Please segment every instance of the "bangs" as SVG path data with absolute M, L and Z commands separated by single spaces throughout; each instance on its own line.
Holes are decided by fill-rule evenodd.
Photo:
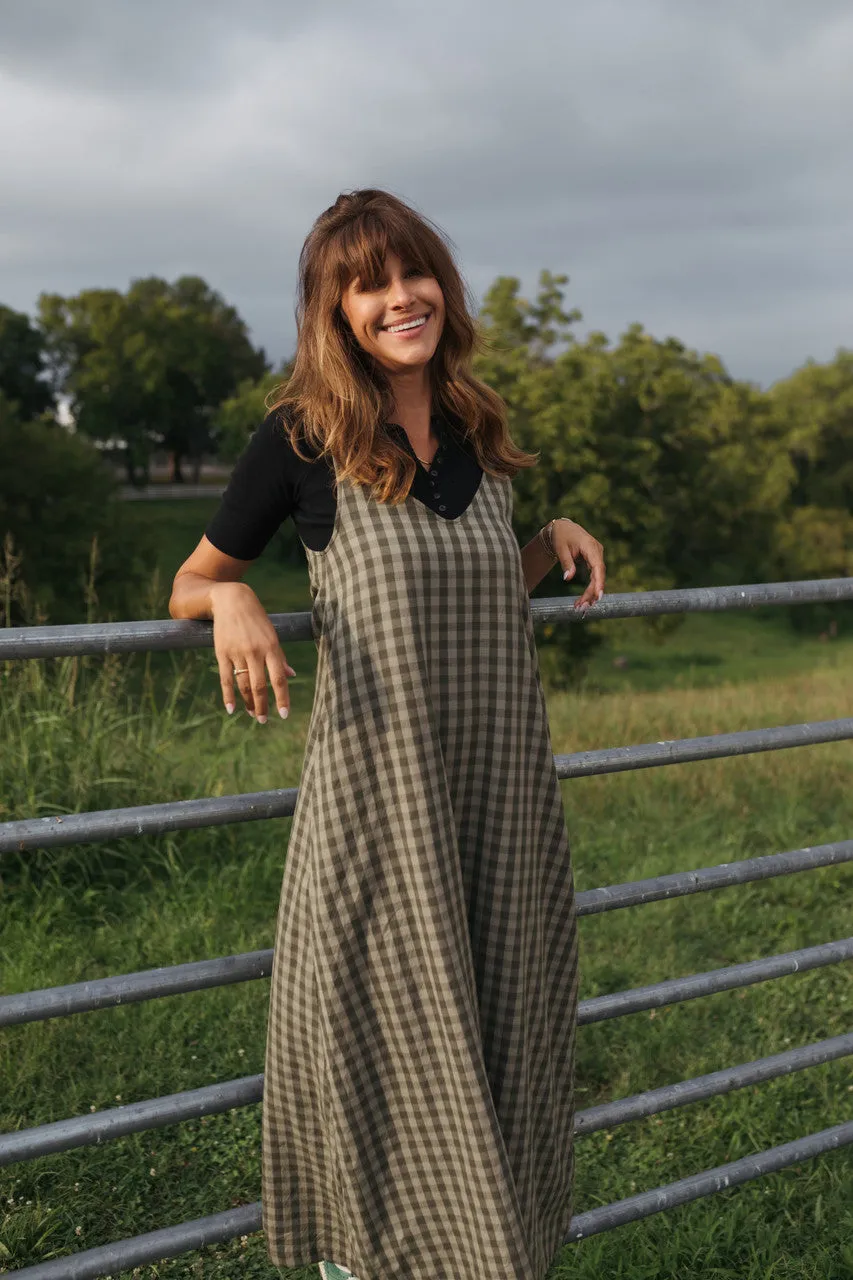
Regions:
M 432 255 L 414 226 L 405 221 L 380 217 L 374 212 L 366 211 L 341 228 L 331 247 L 333 260 L 332 267 L 338 291 L 343 292 L 357 277 L 363 286 L 374 286 L 380 283 L 385 273 L 385 261 L 390 252 L 396 254 L 405 268 L 418 267 L 426 274 L 437 275 L 437 264 L 431 261 Z

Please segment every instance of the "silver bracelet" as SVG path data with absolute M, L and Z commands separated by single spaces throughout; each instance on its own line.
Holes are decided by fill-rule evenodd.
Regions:
M 558 557 L 554 551 L 553 544 L 553 526 L 557 519 L 569 520 L 569 517 L 557 517 L 549 521 L 539 532 L 539 539 L 546 552 L 551 559 L 556 561 Z

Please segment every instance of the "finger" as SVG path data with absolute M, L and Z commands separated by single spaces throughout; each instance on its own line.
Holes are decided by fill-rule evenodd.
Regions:
M 590 572 L 590 582 L 582 595 L 575 603 L 575 608 L 586 608 L 599 602 L 604 593 L 605 575 L 605 564 L 601 548 L 595 550 L 582 553 Z
M 290 704 L 287 674 L 295 675 L 293 668 L 289 665 L 281 649 L 276 647 L 267 656 L 267 666 L 269 673 L 269 680 L 273 690 L 276 704 L 281 717 L 286 718 L 289 713 Z
M 570 554 L 566 554 L 565 558 L 561 562 L 564 570 L 563 575 L 564 581 L 572 578 L 576 571 L 576 565 L 574 560 Z
M 268 695 L 265 659 L 261 656 L 251 655 L 248 661 L 250 669 L 249 673 L 253 705 L 258 723 L 266 723 L 268 707 Z
M 216 654 L 219 673 L 221 691 L 225 708 L 229 715 L 234 713 L 236 702 L 234 687 L 233 665 L 231 660 L 225 655 Z
M 254 716 L 255 714 L 250 675 L 249 664 L 247 659 L 235 662 L 235 666 L 240 673 L 233 676 L 242 700 L 249 715 Z

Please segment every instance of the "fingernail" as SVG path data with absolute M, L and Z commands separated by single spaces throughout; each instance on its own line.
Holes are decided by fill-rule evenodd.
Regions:
M 257 717 L 258 723 L 263 724 L 267 722 L 267 715 L 260 715 Z
M 571 569 L 567 569 L 563 574 L 563 579 L 566 580 L 571 576 L 572 576 L 573 572 Z
M 234 704 L 229 702 L 225 704 L 226 711 L 230 716 L 234 712 L 235 708 Z
M 282 719 L 287 719 L 289 712 L 289 707 L 279 707 L 279 713 Z

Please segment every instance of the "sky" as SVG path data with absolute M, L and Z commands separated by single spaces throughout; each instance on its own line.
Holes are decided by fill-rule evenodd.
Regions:
M 298 251 L 315 219 L 342 191 L 379 186 L 405 199 L 445 231 L 477 305 L 496 276 L 516 276 L 532 301 L 541 269 L 569 275 L 565 305 L 581 308 L 577 337 L 601 329 L 613 340 L 632 322 L 719 356 L 732 374 L 767 386 L 811 358 L 822 361 L 853 342 L 853 7 L 845 0 L 340 0 L 72 0 L 0 0 L 0 303 L 34 315 L 40 291 L 70 294 L 91 286 L 126 289 L 135 277 L 199 275 L 237 307 L 256 342 L 276 364 L 293 352 Z

